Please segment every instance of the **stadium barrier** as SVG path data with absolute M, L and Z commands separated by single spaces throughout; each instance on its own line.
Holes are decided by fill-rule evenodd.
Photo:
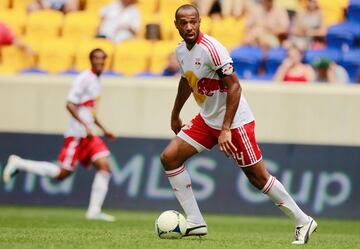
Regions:
M 360 157 L 358 152 L 360 119 L 357 110 L 360 100 L 360 88 L 356 86 L 311 85 L 305 86 L 248 83 L 244 82 L 243 87 L 247 99 L 257 119 L 257 136 L 268 168 L 285 186 L 306 211 L 318 217 L 349 218 L 360 218 L 360 198 L 357 192 L 360 186 L 356 178 L 360 173 Z M 121 136 L 115 143 L 108 143 L 113 153 L 112 162 L 114 174 L 105 206 L 112 208 L 160 210 L 169 208 L 180 209 L 164 176 L 159 159 L 159 154 L 172 136 L 169 126 L 169 117 L 177 86 L 177 79 L 104 78 L 104 91 L 99 113 L 105 124 Z M 65 99 L 72 77 L 18 76 L 10 77 L 0 76 L 0 112 L 2 119 L 0 123 L 0 166 L 3 167 L 9 154 L 16 153 L 24 157 L 36 160 L 55 160 L 63 139 L 61 135 L 68 118 L 65 108 Z M 193 186 L 201 207 L 204 211 L 246 214 L 281 214 L 266 197 L 252 188 L 235 164 L 216 149 L 199 155 L 186 162 L 193 179 Z M 76 206 L 87 206 L 94 171 L 89 173 L 80 167 L 73 177 L 61 183 L 29 174 L 22 173 L 8 185 L 0 184 L 0 204 L 18 204 Z M 188 102 L 184 110 L 184 120 L 189 120 L 198 110 L 193 100 Z

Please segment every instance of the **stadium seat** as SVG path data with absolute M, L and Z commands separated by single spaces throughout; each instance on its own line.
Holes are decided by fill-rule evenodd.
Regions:
M 17 35 L 22 35 L 24 31 L 24 26 L 26 18 L 26 12 L 21 10 L 9 9 L 5 11 L 0 11 L 0 21 L 2 21 L 11 28 L 12 31 Z
M 304 62 L 307 63 L 311 64 L 312 62 L 321 58 L 326 58 L 332 61 L 334 61 L 338 63 L 341 62 L 341 52 L 337 50 L 331 49 L 322 49 L 320 50 L 309 50 L 305 51 L 304 56 Z
M 44 38 L 53 37 L 59 36 L 62 25 L 63 20 L 63 16 L 62 12 L 53 10 L 39 10 L 41 11 L 32 12 L 29 16 L 25 25 L 26 27 L 26 35 L 36 36 Z
M 142 14 L 143 15 L 151 15 L 155 14 L 159 7 L 159 2 L 156 0 L 148 1 L 150 0 L 138 0 L 137 2 L 137 6 L 140 11 Z
M 6 46 L 2 47 L 1 51 L 2 53 L 2 62 L 0 72 L 5 73 L 13 73 L 17 72 L 26 68 L 32 67 L 34 64 L 35 58 L 31 55 L 27 54 L 16 46 L 12 45 L 13 46 Z
M 177 43 L 173 41 L 156 41 L 158 42 L 154 42 L 152 47 L 150 61 L 150 67 L 149 71 L 154 74 L 159 74 L 163 71 L 166 66 L 168 61 L 168 57 L 171 53 L 175 52 L 175 50 Z
M 140 40 L 131 40 L 125 41 L 121 43 L 116 47 L 113 66 L 113 70 L 124 75 L 128 76 L 132 76 L 139 73 L 146 72 L 149 70 L 149 65 L 151 53 L 152 45 L 150 41 L 144 40 L 138 39 Z
M 85 11 L 78 11 L 76 12 L 71 12 L 65 15 L 62 33 L 63 37 L 70 38 L 77 40 L 87 38 L 94 38 L 96 34 L 99 24 L 100 20 L 98 16 L 93 13 Z
M 12 8 L 18 10 L 23 11 L 27 11 L 27 9 L 28 5 L 34 0 L 13 0 L 12 3 Z
M 280 66 L 283 61 L 287 56 L 287 53 L 285 49 L 281 48 L 273 48 L 269 50 L 266 57 L 265 65 L 266 71 L 266 75 L 270 78 L 272 78 L 276 72 L 277 68 Z
M 344 19 L 344 12 L 347 7 L 348 3 L 348 0 L 317 0 L 320 8 L 322 11 L 324 15 L 324 20 L 326 25 L 331 25 L 336 24 L 343 21 Z
M 241 79 L 249 79 L 256 75 L 259 68 L 262 56 L 262 52 L 260 48 L 254 47 L 243 46 L 232 50 L 231 55 L 233 59 L 234 63 L 234 68 Z
M 360 22 L 360 3 L 357 4 L 353 3 L 355 4 L 350 4 L 347 11 L 348 19 L 348 21 L 354 22 L 359 24 Z
M 226 48 L 231 50 L 232 49 L 236 47 L 241 43 L 243 36 L 244 27 L 245 23 L 244 19 L 240 19 L 238 20 L 232 17 L 226 17 L 228 18 L 221 19 L 217 21 L 212 21 L 211 30 L 211 35 L 222 43 Z
M 7 10 L 10 6 L 10 1 L 8 0 L 1 0 L 0 3 L 0 11 L 7 11 Z
M 344 54 L 343 59 L 341 64 L 347 71 L 349 75 L 351 82 L 356 82 L 358 74 L 359 72 L 360 74 L 360 50 L 353 50 L 346 53 Z
M 86 0 L 85 9 L 87 11 L 98 13 L 102 7 L 111 2 L 115 0 Z
M 95 38 L 93 39 L 85 40 L 81 41 L 76 52 L 75 59 L 75 70 L 80 71 L 85 70 L 90 68 L 89 54 L 92 50 L 96 48 L 100 48 L 103 49 L 108 56 L 105 66 L 105 70 L 110 70 L 111 68 L 114 51 L 114 45 L 111 41 L 104 39 L 99 38 Z
M 347 50 L 353 48 L 355 45 L 356 38 L 360 36 L 360 25 L 354 23 L 348 22 L 343 22 L 343 23 L 335 25 L 329 27 L 328 30 L 326 37 L 328 47 L 331 48 L 342 50 Z
M 73 65 L 76 48 L 76 43 L 74 43 L 72 39 L 58 38 L 51 38 L 45 40 L 39 52 L 38 59 L 38 69 L 46 71 L 49 73 L 58 73 L 66 71 L 71 69 Z
M 174 16 L 176 9 L 180 6 L 184 4 L 191 3 L 191 1 L 189 0 L 159 0 L 159 10 L 162 15 L 172 16 L 172 21 L 174 20 Z

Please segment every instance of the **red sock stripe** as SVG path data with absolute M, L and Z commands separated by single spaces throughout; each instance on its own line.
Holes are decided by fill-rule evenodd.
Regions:
M 272 176 L 272 178 L 269 184 L 263 192 L 265 194 L 270 190 L 274 183 L 276 178 Z
M 180 167 L 177 171 L 167 174 L 166 172 L 167 177 L 173 177 L 180 174 L 185 171 L 185 166 Z

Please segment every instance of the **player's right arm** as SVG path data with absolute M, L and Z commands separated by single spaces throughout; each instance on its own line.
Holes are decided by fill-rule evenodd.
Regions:
M 88 137 L 90 138 L 94 136 L 94 134 L 90 128 L 88 126 L 81 118 L 78 111 L 78 105 L 74 103 L 70 102 L 72 101 L 67 101 L 66 107 L 69 112 L 72 116 L 74 118 L 81 124 L 82 124 L 86 131 Z
M 174 132 L 176 134 L 180 131 L 183 126 L 182 121 L 180 118 L 180 113 L 185 103 L 189 97 L 191 93 L 192 92 L 190 87 L 186 78 L 182 77 L 181 78 L 178 87 L 177 95 L 176 96 L 174 105 L 171 116 L 171 128 Z

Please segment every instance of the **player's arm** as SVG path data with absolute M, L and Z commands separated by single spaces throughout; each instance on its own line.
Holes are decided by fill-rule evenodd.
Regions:
M 242 90 L 240 85 L 239 80 L 235 72 L 233 72 L 233 68 L 231 64 L 229 64 L 218 70 L 218 74 L 221 80 L 226 87 L 227 88 L 227 92 L 226 109 L 222 126 L 221 132 L 218 139 L 218 143 L 221 151 L 225 153 L 228 156 L 233 155 L 236 151 L 236 147 L 232 144 L 231 127 L 233 120 L 240 102 L 241 92 Z M 226 67 L 226 70 L 223 68 Z
M 74 103 L 70 102 L 72 101 L 67 101 L 66 107 L 67 109 L 74 119 L 75 119 L 81 124 L 82 124 L 86 131 L 88 137 L 93 137 L 94 135 L 92 131 L 88 126 L 81 118 L 79 114 L 78 107 L 78 105 Z
M 181 130 L 182 126 L 183 126 L 182 121 L 180 118 L 180 113 L 185 103 L 189 97 L 191 93 L 192 92 L 187 80 L 183 77 L 182 76 L 179 82 L 178 89 L 173 108 L 171 116 L 171 128 L 175 133 L 176 134 Z
M 116 139 L 116 135 L 113 133 L 107 130 L 100 121 L 97 117 L 96 115 L 94 118 L 95 125 L 96 124 L 107 138 L 111 140 L 115 140 Z

